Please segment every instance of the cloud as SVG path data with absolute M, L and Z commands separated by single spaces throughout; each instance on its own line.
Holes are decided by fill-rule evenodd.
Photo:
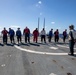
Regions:
M 38 4 L 37 2 L 36 7 L 40 8 L 42 3 L 42 1 L 38 1 Z
M 38 4 L 42 4 L 42 1 L 39 1 Z
M 42 7 L 38 4 L 36 4 L 36 7 L 38 8 Z
M 39 14 L 42 15 L 42 12 Z
M 37 6 L 35 7 L 40 8 L 40 5 L 38 4 L 35 5 Z
M 61 27 L 57 27 L 57 29 L 61 29 Z
M 12 25 L 11 26 L 10 25 L 8 29 L 11 28 L 15 30 L 13 31 L 16 31 L 18 27 L 19 28 L 21 27 L 17 25 Z
M 9 27 L 13 28 L 17 28 L 21 26 L 16 25 L 12 25 Z
M 1 26 L 0 28 L 0 32 L 1 32 L 3 28 Z
M 51 24 L 55 24 L 55 22 L 51 22 Z

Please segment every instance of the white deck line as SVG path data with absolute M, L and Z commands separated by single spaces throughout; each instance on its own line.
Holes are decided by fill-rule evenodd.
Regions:
M 51 55 L 68 55 L 68 53 L 56 53 L 44 52 L 37 51 L 26 49 L 20 47 L 15 45 L 15 49 L 16 48 L 20 50 L 25 51 L 31 53 L 38 54 Z M 76 54 L 75 52 L 74 54 Z
M 70 48 L 67 46 L 57 45 L 57 46 L 66 48 Z M 76 49 L 75 47 L 74 49 Z

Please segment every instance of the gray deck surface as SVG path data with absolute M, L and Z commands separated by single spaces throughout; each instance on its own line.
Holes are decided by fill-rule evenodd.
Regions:
M 4 47 L 1 43 L 0 48 L 0 75 L 76 75 L 76 55 L 74 56 L 70 56 L 67 54 L 69 51 L 68 41 L 64 44 L 61 39 L 59 42 L 60 43 L 54 43 L 53 39 L 52 42 L 53 43 L 48 43 L 48 41 L 45 45 L 45 43 L 40 43 L 40 40 L 38 44 L 32 42 L 32 41 L 31 39 L 31 44 L 21 44 L 20 46 L 16 45 L 12 46 L 9 41 L 8 44 L 9 45 L 4 45 Z M 75 46 L 75 53 L 76 51 L 76 44 Z M 59 56 L 58 53 L 61 53 Z M 1 39 L 0 42 L 2 43 Z M 52 53 L 54 54 L 51 54 Z

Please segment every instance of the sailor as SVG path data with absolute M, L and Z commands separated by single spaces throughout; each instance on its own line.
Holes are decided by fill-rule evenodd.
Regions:
M 52 28 L 49 32 L 48 38 L 49 40 L 50 43 L 53 35 L 53 30 Z
M 5 44 L 6 43 L 7 45 L 7 36 L 8 32 L 4 26 L 4 31 L 3 29 L 1 33 L 3 34 L 3 44 Z
M 43 38 L 45 43 L 46 43 L 46 32 L 44 28 L 43 28 L 40 34 L 41 36 L 41 42 L 43 42 Z
M 12 42 L 15 43 L 14 38 L 15 33 L 13 29 L 9 28 L 9 33 L 11 44 Z
M 30 30 L 27 26 L 23 31 L 23 33 L 25 36 L 25 43 L 27 43 L 27 39 L 30 44 Z
M 21 38 L 22 34 L 20 28 L 19 27 L 17 31 L 16 32 L 16 33 L 18 44 L 21 43 L 22 43 L 22 39 Z
M 67 36 L 67 30 L 66 28 L 64 32 L 63 30 L 63 41 L 65 44 L 65 40 Z
M 70 32 L 69 30 L 69 43 L 70 53 L 69 51 L 68 55 L 74 55 L 74 45 L 75 43 L 73 35 L 74 27 L 74 25 L 70 25 L 69 28 Z
M 59 33 L 58 28 L 54 33 L 54 35 L 55 39 L 54 37 L 55 42 L 58 42 L 59 40 Z
M 33 40 L 34 43 L 36 40 L 36 44 L 38 42 L 38 38 L 39 34 L 37 27 L 33 32 L 33 37 L 34 35 Z

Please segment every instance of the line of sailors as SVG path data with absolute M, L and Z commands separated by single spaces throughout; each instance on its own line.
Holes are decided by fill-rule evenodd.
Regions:
M 11 43 L 15 43 L 14 37 L 15 35 L 15 31 L 12 29 L 10 27 L 8 32 L 5 27 L 4 30 L 3 29 L 1 33 L 3 34 L 3 43 L 6 43 L 7 45 L 7 33 L 10 37 L 10 39 Z M 37 44 L 38 40 L 38 36 L 40 35 L 41 37 L 41 42 L 43 42 L 43 39 L 46 44 L 46 32 L 44 28 L 42 30 L 39 35 L 39 32 L 37 28 L 33 31 L 32 35 L 33 33 L 33 42 L 36 42 Z M 23 31 L 23 35 L 25 36 L 25 43 L 28 43 L 26 42 L 30 43 L 30 30 L 27 26 Z M 22 37 L 21 39 L 22 35 L 20 28 L 18 28 L 16 32 L 16 33 L 18 44 L 22 42 Z M 54 38 L 55 42 L 58 42 L 59 40 L 59 33 L 58 28 L 54 33 Z M 50 43 L 53 36 L 53 30 L 52 28 L 49 32 L 48 36 L 48 40 Z M 63 41 L 64 43 L 67 36 L 67 30 L 66 30 L 64 31 L 63 32 Z

